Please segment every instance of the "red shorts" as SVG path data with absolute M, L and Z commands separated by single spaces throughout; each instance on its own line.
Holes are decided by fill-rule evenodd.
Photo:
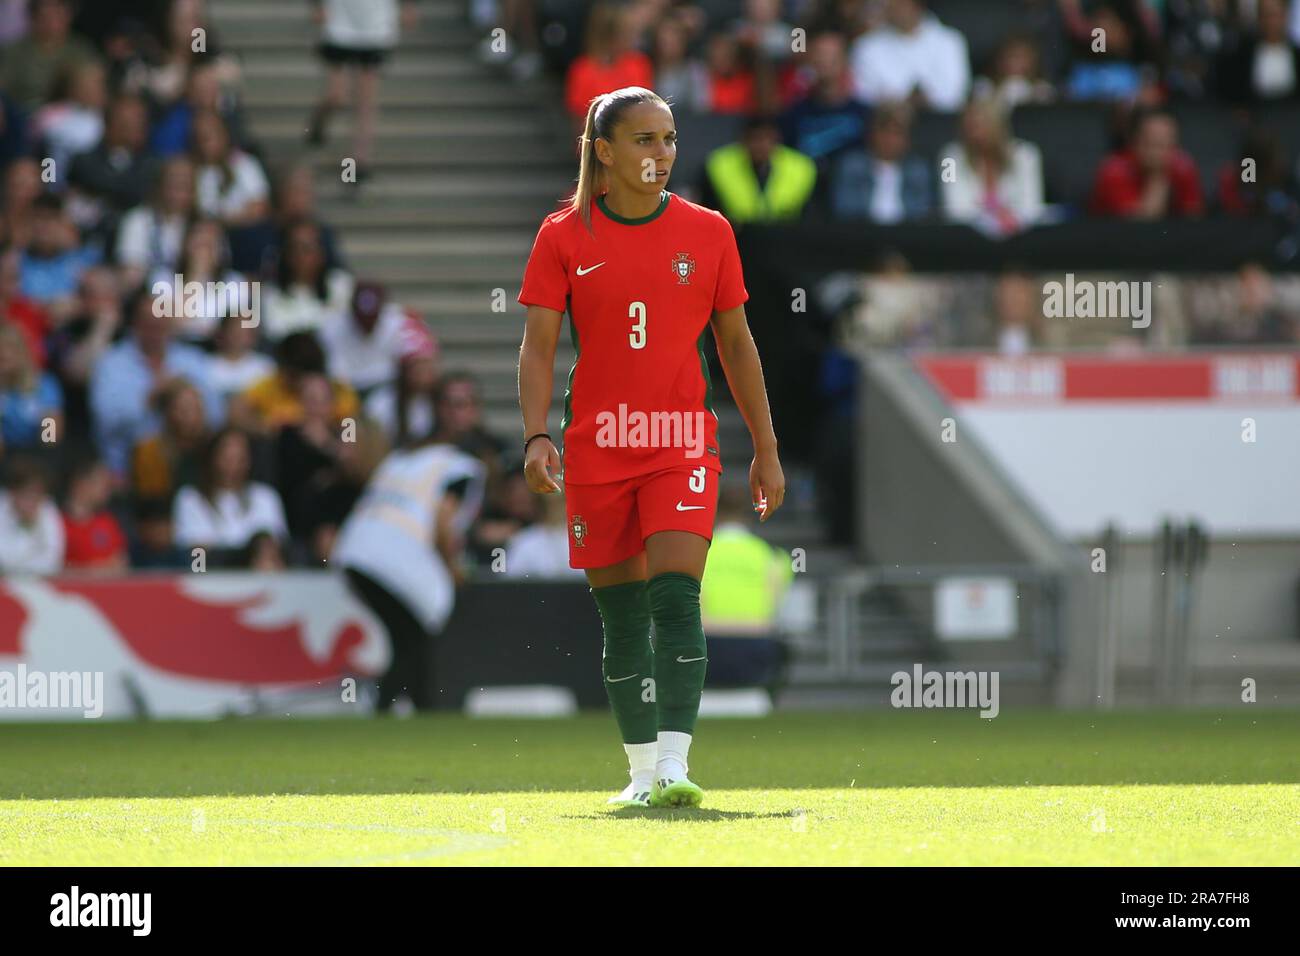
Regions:
M 645 538 L 660 531 L 683 531 L 696 533 L 711 541 L 718 500 L 720 473 L 701 466 L 681 465 L 616 482 L 585 485 L 566 484 L 564 489 L 568 521 L 570 566 L 578 569 L 597 568 L 619 563 L 643 551 Z

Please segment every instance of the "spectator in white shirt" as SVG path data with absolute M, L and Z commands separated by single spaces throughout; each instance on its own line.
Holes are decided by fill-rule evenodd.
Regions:
M 61 89 L 54 100 L 35 113 L 29 135 L 40 145 L 44 156 L 54 159 L 56 171 L 67 169 L 74 155 L 93 149 L 103 137 L 108 85 L 103 65 L 97 61 L 87 61 L 74 64 L 61 75 L 58 82 Z M 57 190 L 62 188 L 62 177 L 58 176 L 50 187 Z
M 262 289 L 262 331 L 269 340 L 276 343 L 290 333 L 302 331 L 318 332 L 337 318 L 344 316 L 349 309 L 353 291 L 353 278 L 343 269 L 327 269 L 325 251 L 319 226 L 310 220 L 299 220 L 286 226 L 275 283 Z
M 266 218 L 270 210 L 268 181 L 260 164 L 254 157 L 238 149 L 233 143 L 225 121 L 213 109 L 197 112 L 192 121 L 193 156 L 198 169 L 196 184 L 198 207 L 203 215 L 219 219 L 227 228 L 252 225 Z
M 149 204 L 136 207 L 125 214 L 121 222 L 116 242 L 115 259 L 120 271 L 123 288 L 133 288 L 156 270 L 174 271 L 180 259 L 188 225 L 195 213 L 195 167 L 187 156 L 174 156 L 164 163 L 153 200 Z
M 1021 104 L 1050 102 L 1055 96 L 1055 91 L 1044 75 L 1041 52 L 1038 43 L 1029 34 L 1013 34 L 1004 38 L 995 53 L 987 75 L 974 80 L 972 95 L 979 98 L 990 97 L 997 100 L 1007 109 L 1012 109 Z
M 209 445 L 200 483 L 182 487 L 176 496 L 173 513 L 175 542 L 183 548 L 201 547 L 229 552 L 245 548 L 257 533 L 266 532 L 283 541 L 288 531 L 281 501 L 275 490 L 268 485 L 251 480 L 251 446 L 248 436 L 239 428 L 227 427 L 217 432 Z
M 224 315 L 252 316 L 254 304 L 251 287 L 230 265 L 230 247 L 221 225 L 213 219 L 198 219 L 191 223 L 185 237 L 182 254 L 174 268 L 158 268 L 150 278 L 150 289 L 161 302 L 181 302 L 184 310 L 175 316 L 175 332 L 182 340 L 195 343 L 210 339 Z M 178 277 L 181 285 L 180 297 L 175 294 Z
M 1011 137 L 1004 110 L 993 99 L 973 100 L 962 115 L 961 141 L 947 144 L 940 154 L 939 169 L 944 213 L 951 220 L 967 223 L 993 235 L 1008 235 L 1032 225 L 1040 217 L 1043 207 L 1042 155 L 1036 145 Z
M 273 374 L 276 368 L 274 360 L 269 356 L 256 351 L 257 329 L 245 325 L 241 315 L 227 315 L 220 320 L 214 340 L 215 350 L 212 356 L 210 381 L 227 408 L 231 398 L 241 393 L 257 382 Z
M 938 19 L 927 11 L 923 0 L 887 0 L 886 25 L 859 38 L 851 51 L 851 64 L 856 94 L 860 100 L 869 103 L 910 100 L 917 106 L 948 113 L 958 110 L 966 98 L 971 79 L 967 44 L 961 33 L 940 23 Z
M 540 522 L 527 526 L 513 535 L 506 544 L 504 574 L 512 578 L 554 578 L 577 577 L 586 573 L 569 567 L 568 546 L 568 529 L 564 498 L 558 495 L 541 495 L 543 516 Z
M 334 317 L 322 328 L 321 336 L 329 361 L 329 372 L 332 377 L 344 380 L 364 396 L 378 387 L 396 381 L 403 331 L 407 323 L 407 314 L 398 304 L 389 301 L 386 289 L 379 283 L 364 281 L 356 284 L 348 314 Z
M 1234 48 L 1221 56 L 1216 66 L 1219 91 L 1225 98 L 1237 103 L 1256 103 L 1294 100 L 1300 96 L 1300 46 L 1288 36 L 1287 0 L 1259 0 L 1255 29 L 1243 35 Z M 1300 2 L 1292 5 L 1300 9 Z
M 29 574 L 48 575 L 57 574 L 63 567 L 65 548 L 65 533 L 59 510 L 48 494 L 48 480 L 43 469 L 35 461 L 18 458 L 8 462 L 7 490 L 0 491 L 0 575 L 16 575 Z

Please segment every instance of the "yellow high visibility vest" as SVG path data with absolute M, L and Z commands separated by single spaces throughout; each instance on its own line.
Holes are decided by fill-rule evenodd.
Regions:
M 797 217 L 811 196 L 816 182 L 816 165 L 812 159 L 789 147 L 778 145 L 771 155 L 771 169 L 765 185 L 760 189 L 752 163 L 743 144 L 736 143 L 713 150 L 706 161 L 706 172 L 728 218 L 735 222 L 745 222 Z
M 706 629 L 747 633 L 765 633 L 773 628 L 778 607 L 793 575 L 789 557 L 746 529 L 723 527 L 715 530 L 701 584 L 701 614 Z

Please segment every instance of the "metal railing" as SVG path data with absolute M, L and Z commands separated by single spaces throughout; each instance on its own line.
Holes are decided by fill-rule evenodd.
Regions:
M 1062 649 L 1062 583 L 1059 575 L 1027 565 L 932 565 L 856 568 L 806 583 L 815 593 L 805 613 L 786 624 L 784 633 L 790 650 L 789 678 L 792 684 L 848 684 L 876 682 L 905 664 L 946 661 L 978 662 L 982 668 L 1001 670 L 1008 678 L 1046 679 L 1054 670 Z M 953 639 L 941 633 L 935 589 L 962 579 L 1001 581 L 1014 588 L 1014 609 L 1009 628 L 998 638 Z

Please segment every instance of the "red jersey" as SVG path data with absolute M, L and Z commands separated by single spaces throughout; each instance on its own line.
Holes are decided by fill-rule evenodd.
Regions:
M 567 313 L 577 358 L 568 378 L 562 427 L 564 479 L 573 484 L 598 484 L 616 481 L 688 463 L 721 473 L 711 382 L 703 349 L 705 331 L 714 312 L 736 308 L 748 299 L 731 224 L 719 213 L 664 191 L 657 212 L 635 221 L 616 216 L 598 199 L 591 206 L 591 233 L 571 207 L 546 217 L 537 235 L 517 301 Z
M 64 513 L 63 518 L 66 544 L 65 555 L 65 566 L 69 568 L 92 567 L 126 552 L 127 542 L 120 526 L 110 512 L 104 511 L 82 520 L 77 520 Z
M 634 50 L 625 52 L 611 63 L 606 63 L 587 55 L 581 55 L 572 62 L 567 73 L 565 97 L 567 109 L 574 115 L 585 119 L 592 98 L 628 86 L 653 87 L 654 69 L 650 58 L 644 54 Z
M 45 338 L 49 330 L 50 324 L 47 312 L 35 302 L 19 296 L 10 299 L 6 311 L 0 315 L 0 321 L 7 319 L 19 328 L 27 342 L 33 363 L 38 367 L 44 369 L 47 362 Z
M 1091 213 L 1102 216 L 1121 216 L 1131 213 L 1139 204 L 1144 186 L 1142 172 L 1133 153 L 1126 151 L 1106 158 L 1099 167 L 1091 200 Z M 1166 212 L 1167 216 L 1197 216 L 1204 212 L 1200 180 L 1194 161 L 1185 152 L 1177 151 L 1170 163 L 1168 174 L 1170 185 L 1169 198 Z

